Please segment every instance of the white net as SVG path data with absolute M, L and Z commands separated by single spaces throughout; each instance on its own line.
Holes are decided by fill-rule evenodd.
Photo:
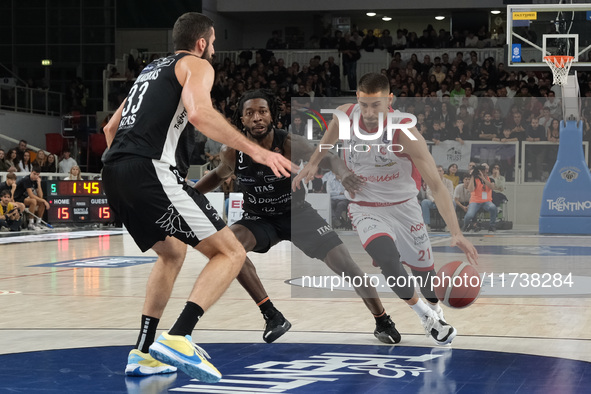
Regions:
M 567 83 L 567 79 L 570 68 L 575 57 L 569 56 L 545 56 L 544 60 L 548 65 L 551 69 L 553 74 L 553 84 L 564 85 Z

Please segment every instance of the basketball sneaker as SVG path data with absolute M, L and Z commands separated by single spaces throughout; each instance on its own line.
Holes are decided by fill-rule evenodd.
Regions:
M 263 314 L 265 321 L 265 328 L 263 336 L 264 341 L 268 343 L 272 343 L 273 342 L 287 332 L 291 328 L 291 324 L 282 314 L 282 313 L 276 310 L 274 314 L 269 318 Z
M 387 320 L 380 324 L 376 323 L 376 327 L 374 331 L 374 336 L 379 340 L 384 343 L 391 344 L 395 344 L 401 342 L 401 336 L 395 327 L 394 323 L 388 315 Z
M 446 322 L 444 315 L 443 309 L 441 308 L 440 303 L 434 304 L 432 304 L 428 303 L 428 306 L 436 313 L 438 318 L 443 321 Z
M 128 362 L 124 373 L 129 376 L 148 376 L 158 374 L 164 374 L 173 373 L 177 371 L 176 367 L 164 364 L 159 361 L 154 359 L 149 353 L 144 353 L 137 349 L 130 350 L 128 357 Z
M 209 355 L 201 348 L 192 342 L 191 336 L 170 335 L 164 332 L 149 348 L 150 355 L 157 360 L 163 363 L 177 367 L 191 377 L 203 382 L 212 383 L 218 382 L 222 376 L 220 372 L 208 361 Z
M 434 311 L 430 309 L 430 313 L 426 315 L 421 319 L 427 336 L 429 336 L 434 340 L 437 345 L 445 345 L 451 343 L 455 337 L 457 333 L 455 328 L 439 318 L 438 314 Z

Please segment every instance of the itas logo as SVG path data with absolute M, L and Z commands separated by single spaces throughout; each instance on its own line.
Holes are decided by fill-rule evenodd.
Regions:
M 570 183 L 577 179 L 579 174 L 581 170 L 579 168 L 573 167 L 567 167 L 560 169 L 561 178 L 565 180 Z
M 409 129 L 417 125 L 417 119 L 413 114 L 401 112 L 397 110 L 388 113 L 384 123 L 384 113 L 378 113 L 378 127 L 375 133 L 367 134 L 360 131 L 359 123 L 361 115 L 359 111 L 354 113 L 351 126 L 351 120 L 347 114 L 337 109 L 322 109 L 318 112 L 309 108 L 302 108 L 302 111 L 307 115 L 313 119 L 307 119 L 306 130 L 306 135 L 309 140 L 313 140 L 313 120 L 319 127 L 322 134 L 328 129 L 328 125 L 322 114 L 331 114 L 336 117 L 339 131 L 339 139 L 344 141 L 343 146 L 336 146 L 332 144 L 319 144 L 319 151 L 334 149 L 346 151 L 367 152 L 373 148 L 378 150 L 382 147 L 393 153 L 401 152 L 403 149 L 402 145 L 389 143 L 393 138 L 395 131 L 402 131 L 410 140 L 418 140 Z M 358 144 L 346 144 L 346 142 L 352 140 L 352 136 L 351 129 L 356 139 L 365 142 Z M 371 144 L 368 142 L 377 142 Z
M 331 231 L 332 229 L 330 225 L 327 225 L 317 228 L 317 232 L 321 235 L 323 235 Z
M 411 225 L 410 231 L 411 233 L 420 231 L 424 229 L 424 223 L 420 223 L 416 225 Z

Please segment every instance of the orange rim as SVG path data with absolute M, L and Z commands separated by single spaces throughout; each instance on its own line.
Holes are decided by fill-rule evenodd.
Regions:
M 554 56 L 546 56 L 545 55 L 544 60 L 552 62 L 557 68 L 564 68 L 567 64 L 573 60 L 574 60 L 574 56 L 560 56 L 556 55 Z

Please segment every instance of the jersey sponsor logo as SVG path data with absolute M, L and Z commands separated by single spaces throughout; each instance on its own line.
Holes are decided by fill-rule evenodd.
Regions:
M 257 202 L 257 200 L 255 196 L 247 192 L 243 193 L 246 195 L 248 202 L 252 204 L 256 204 Z
M 372 182 L 376 183 L 385 182 L 389 182 L 399 178 L 400 174 L 401 173 L 397 172 L 396 173 L 384 175 L 368 175 L 370 176 L 359 175 L 361 179 L 362 179 L 367 182 Z
M 254 183 L 258 181 L 253 177 L 250 177 L 246 176 L 238 175 L 237 178 L 240 183 Z
M 196 234 L 194 233 L 192 229 L 188 228 L 182 220 L 180 214 L 172 204 L 167 208 L 167 212 L 164 213 L 161 218 L 156 221 L 156 224 L 160 225 L 168 234 L 173 235 L 177 233 L 182 233 L 188 238 L 197 238 Z
M 215 210 L 211 204 L 212 203 L 208 203 L 205 208 L 209 213 L 215 220 L 220 220 L 220 218 L 219 214 Z
M 187 117 L 187 111 L 188 110 L 184 109 L 183 110 L 177 117 L 176 124 L 175 122 L 174 128 L 176 129 L 180 129 L 185 124 Z
M 259 197 L 256 203 L 261 204 L 269 204 L 273 205 L 278 204 L 283 204 L 288 202 L 291 201 L 291 192 L 286 194 L 281 195 L 278 197 L 271 197 L 267 198 L 263 197 Z
M 274 175 L 266 175 L 264 176 L 264 180 L 266 183 L 270 183 L 285 179 L 285 176 L 278 177 Z
M 247 166 L 240 166 L 239 164 L 238 169 L 239 170 L 243 170 L 249 167 Z
M 146 81 L 153 80 L 157 79 L 159 74 L 161 70 L 159 69 L 154 69 L 156 70 L 141 73 L 136 79 L 136 83 L 140 83 Z
M 254 186 L 254 188 L 255 192 L 259 192 L 259 193 L 263 192 L 267 192 L 274 191 L 275 189 L 274 185 L 268 185 L 264 186 L 264 185 L 262 186 Z
M 317 232 L 321 235 L 323 235 L 331 231 L 332 231 L 332 229 L 330 225 L 325 225 L 316 229 Z
M 272 207 L 266 206 L 262 208 L 262 211 L 268 213 L 272 213 L 276 211 L 276 207 Z
M 366 227 L 361 231 L 364 233 L 366 233 L 377 228 L 377 224 L 374 224 L 370 225 Z
M 416 237 L 414 234 L 411 234 L 413 238 L 414 245 L 420 245 L 428 241 L 429 239 L 427 233 L 424 233 Z
M 423 230 L 425 226 L 424 223 L 418 223 L 420 224 L 412 225 L 411 226 L 410 231 L 411 233 Z

